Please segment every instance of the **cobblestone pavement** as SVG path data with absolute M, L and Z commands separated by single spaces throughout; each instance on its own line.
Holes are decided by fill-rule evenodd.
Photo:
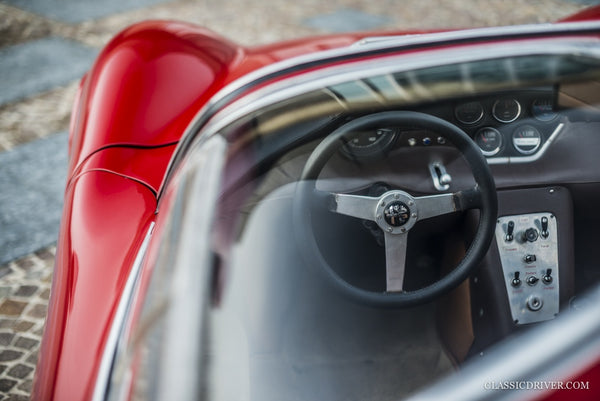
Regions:
M 68 40 L 93 48 L 98 49 L 120 30 L 132 23 L 145 19 L 182 19 L 200 24 L 244 45 L 262 44 L 279 40 L 338 31 L 346 27 L 358 29 L 470 27 L 545 22 L 552 21 L 576 11 L 593 2 L 584 0 L 557 1 L 509 0 L 455 0 L 437 1 L 405 0 L 401 2 L 387 1 L 370 2 L 355 0 L 324 2 L 318 0 L 272 1 L 233 0 L 218 2 L 203 0 L 184 0 L 168 2 L 147 1 L 153 5 L 130 11 L 119 11 L 104 17 L 73 23 L 18 8 L 19 4 L 28 4 L 15 0 L 0 0 L 0 56 L 2 50 L 50 37 Z M 49 297 L 55 246 L 46 244 L 35 252 L 0 266 L 0 401 L 28 399 L 31 387 Z M 73 81 L 0 106 L 0 153 L 67 129 L 70 109 L 77 83 Z M 339 18 L 348 18 L 344 25 L 339 25 Z M 59 4 L 77 3 L 77 0 L 68 0 Z

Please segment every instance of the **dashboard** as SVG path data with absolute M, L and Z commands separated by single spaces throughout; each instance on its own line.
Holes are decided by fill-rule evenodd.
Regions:
M 415 108 L 415 110 L 439 117 L 459 127 L 471 137 L 491 164 L 526 163 L 539 159 L 564 127 L 557 111 L 557 93 L 553 87 L 521 90 L 517 92 L 502 92 L 490 95 L 468 98 L 456 103 L 446 103 Z M 414 127 L 382 127 L 374 132 L 357 133 L 355 137 L 350 139 L 342 152 L 349 158 L 370 158 L 379 157 L 398 147 L 417 147 L 450 146 L 445 137 Z

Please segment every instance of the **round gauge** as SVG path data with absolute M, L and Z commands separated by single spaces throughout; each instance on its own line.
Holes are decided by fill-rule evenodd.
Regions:
M 496 154 L 500 151 L 503 141 L 503 137 L 499 131 L 493 128 L 489 127 L 484 127 L 477 131 L 475 137 L 475 141 L 480 148 L 484 156 L 492 156 Z
M 378 130 L 358 132 L 354 133 L 342 149 L 344 154 L 350 158 L 359 157 L 377 157 L 383 155 L 388 148 L 392 145 L 396 137 L 395 131 L 391 129 L 376 129 Z
M 509 123 L 515 121 L 519 116 L 521 112 L 521 105 L 517 100 L 509 98 L 497 100 L 494 104 L 492 108 L 492 113 L 495 119 L 503 123 Z
M 482 119 L 484 114 L 484 110 L 482 104 L 479 102 L 474 101 L 458 105 L 455 109 L 455 115 L 458 121 L 464 124 L 469 125 L 475 124 Z
M 540 132 L 534 127 L 530 125 L 523 125 L 515 130 L 512 136 L 512 141 L 514 146 L 516 150 L 522 154 L 527 155 L 535 153 L 541 145 L 542 139 Z
M 547 122 L 553 120 L 557 115 L 553 110 L 553 102 L 551 98 L 538 98 L 533 101 L 531 110 L 534 117 L 538 120 L 543 122 Z

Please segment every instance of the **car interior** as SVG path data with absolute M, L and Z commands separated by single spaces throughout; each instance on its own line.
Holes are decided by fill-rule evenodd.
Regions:
M 205 388 L 215 400 L 397 400 L 459 369 L 471 360 L 487 358 L 488 351 L 501 341 L 540 326 L 573 309 L 586 308 L 581 296 L 600 279 L 594 252 L 600 240 L 600 158 L 600 59 L 573 39 L 575 51 L 553 51 L 551 46 L 532 55 L 491 52 L 457 62 L 437 60 L 436 65 L 406 68 L 400 63 L 383 74 L 367 61 L 357 76 L 302 91 L 239 118 L 218 133 L 229 142 L 212 235 L 214 266 L 205 361 L 209 370 Z

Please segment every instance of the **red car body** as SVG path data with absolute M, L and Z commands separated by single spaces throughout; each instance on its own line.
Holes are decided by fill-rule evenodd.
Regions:
M 160 202 L 171 202 L 167 188 L 167 172 L 176 147 L 200 110 L 222 89 L 260 69 L 278 62 L 311 53 L 349 46 L 368 36 L 395 36 L 422 32 L 357 33 L 305 39 L 254 48 L 244 48 L 197 26 L 176 22 L 154 21 L 137 24 L 120 33 L 104 48 L 92 68 L 81 82 L 70 126 L 68 179 L 48 316 L 37 368 L 33 396 L 37 400 L 92 400 L 102 359 L 119 302 L 142 242 L 150 229 L 161 230 L 161 213 L 157 213 L 159 196 L 166 198 Z M 600 399 L 600 359 L 574 374 L 592 384 L 590 391 L 570 393 L 560 391 L 543 393 L 540 399 Z M 568 18 L 564 22 L 600 20 L 600 6 Z M 282 79 L 315 68 L 327 68 L 326 64 L 304 68 L 273 79 Z M 350 63 L 357 60 L 339 59 L 330 63 Z M 152 241 L 150 254 L 159 245 Z M 438 46 L 469 46 L 465 43 Z M 405 52 L 418 52 L 421 48 L 416 47 Z M 247 91 L 255 90 L 263 84 L 259 83 Z

